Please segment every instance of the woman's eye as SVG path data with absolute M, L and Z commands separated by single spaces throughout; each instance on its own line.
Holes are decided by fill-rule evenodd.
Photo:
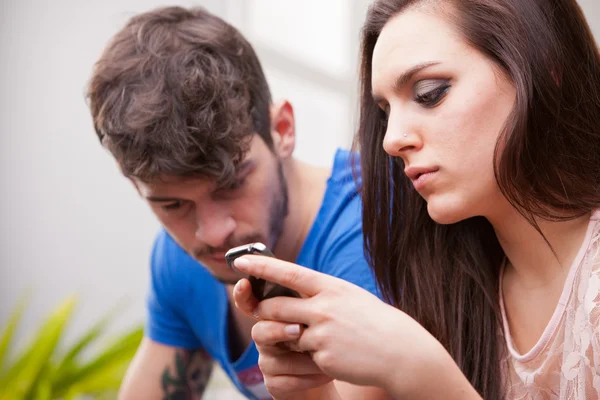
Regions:
M 448 92 L 451 86 L 447 80 L 428 80 L 419 82 L 415 87 L 415 101 L 425 107 L 430 108 L 435 107 L 445 96 Z

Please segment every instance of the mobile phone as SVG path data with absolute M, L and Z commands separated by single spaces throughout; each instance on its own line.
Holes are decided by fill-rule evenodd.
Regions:
M 291 289 L 275 283 L 243 273 L 234 266 L 234 260 L 241 256 L 251 254 L 266 255 L 264 256 L 274 257 L 271 251 L 263 243 L 257 242 L 255 243 L 247 244 L 230 249 L 225 255 L 226 262 L 237 274 L 249 280 L 251 284 L 253 295 L 260 301 L 270 298 L 279 296 L 296 297 L 300 297 L 299 293 Z

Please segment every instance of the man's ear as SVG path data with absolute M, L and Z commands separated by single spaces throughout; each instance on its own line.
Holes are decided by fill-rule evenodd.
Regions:
M 271 106 L 271 132 L 273 139 L 275 153 L 281 158 L 284 159 L 291 156 L 295 147 L 295 121 L 293 107 L 288 101 L 284 100 Z

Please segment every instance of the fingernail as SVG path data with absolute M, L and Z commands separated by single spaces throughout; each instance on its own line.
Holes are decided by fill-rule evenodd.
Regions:
M 241 284 L 239 280 L 234 287 L 234 292 L 238 293 L 241 292 Z
M 298 337 L 300 334 L 300 326 L 297 324 L 294 324 L 290 325 L 286 325 L 284 329 L 286 333 L 287 334 L 291 337 Z
M 241 257 L 243 258 L 237 258 L 234 262 L 235 266 L 242 269 L 250 266 L 250 262 L 248 259 Z

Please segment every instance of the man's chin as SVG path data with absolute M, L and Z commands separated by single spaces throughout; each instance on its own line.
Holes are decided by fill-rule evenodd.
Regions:
M 233 279 L 229 278 L 224 278 L 213 275 L 213 277 L 221 283 L 227 285 L 234 285 L 238 282 L 240 278 Z
M 213 278 L 222 283 L 228 285 L 235 285 L 238 281 L 241 278 L 235 274 L 227 265 L 225 261 L 215 263 L 215 260 L 195 259 L 200 263 L 202 267 L 210 273 Z
M 208 270 L 208 271 L 213 277 L 213 278 L 222 283 L 226 285 L 234 285 L 239 281 L 240 277 L 230 270 L 224 273 L 222 269 L 216 270 L 209 268 L 204 267 Z M 217 273 L 221 271 L 221 274 Z M 226 273 L 229 272 L 231 273 Z

